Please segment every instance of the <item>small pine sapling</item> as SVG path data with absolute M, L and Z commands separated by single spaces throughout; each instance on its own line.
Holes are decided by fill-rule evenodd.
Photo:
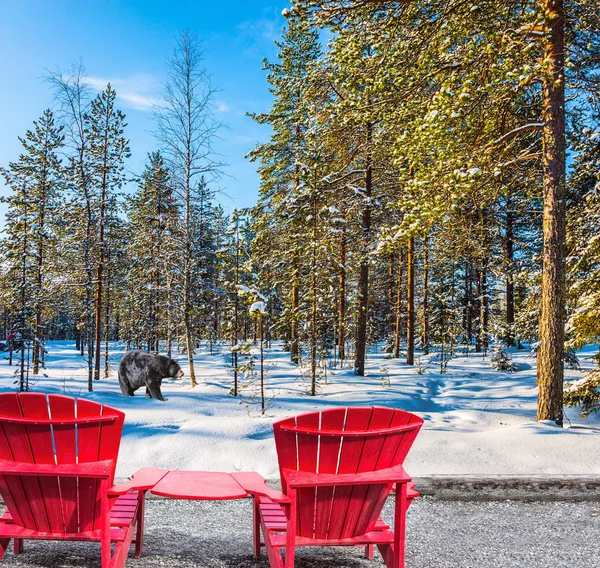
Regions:
M 490 362 L 491 367 L 502 372 L 514 372 L 518 370 L 518 368 L 513 361 L 511 354 L 507 350 L 505 343 L 502 341 L 497 341 L 491 353 Z
M 417 359 L 415 369 L 415 373 L 419 375 L 422 375 L 426 373 L 427 369 L 423 366 L 422 362 L 422 358 L 419 356 Z

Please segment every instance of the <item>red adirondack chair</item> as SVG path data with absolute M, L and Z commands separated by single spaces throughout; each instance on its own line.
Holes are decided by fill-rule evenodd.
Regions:
M 373 558 L 373 548 L 376 544 L 388 568 L 404 568 L 405 514 L 413 498 L 418 496 L 402 464 L 423 423 L 421 418 L 405 411 L 377 407 L 373 408 L 339 408 L 292 417 L 273 424 L 283 492 L 278 496 L 274 491 L 268 492 L 269 497 L 256 497 L 254 507 L 254 554 L 260 556 L 261 545 L 265 545 L 272 568 L 293 568 L 295 546 L 364 545 L 367 558 Z M 382 519 L 380 513 L 389 494 L 396 483 L 397 489 L 393 531 Z M 281 555 L 281 548 L 285 548 L 285 565 Z
M 0 393 L 0 494 L 8 510 L 0 519 L 0 560 L 13 538 L 15 554 L 23 551 L 23 539 L 95 541 L 101 543 L 102 568 L 124 568 L 136 525 L 135 556 L 140 556 L 142 548 L 144 493 L 157 480 L 149 480 L 146 487 L 141 480 L 112 488 L 124 419 L 123 412 L 87 400 L 55 395 Z

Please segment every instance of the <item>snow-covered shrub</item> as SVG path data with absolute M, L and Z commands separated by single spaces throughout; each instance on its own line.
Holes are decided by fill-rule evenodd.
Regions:
M 419 358 L 418 356 L 417 361 L 415 368 L 415 373 L 419 375 L 421 375 L 425 374 L 427 369 L 422 365 L 422 361 L 420 356 Z
M 582 411 L 579 416 L 587 417 L 592 413 L 600 411 L 600 369 L 587 373 L 585 377 L 576 381 L 566 383 L 564 390 L 564 405 L 570 407 L 580 407 Z
M 508 372 L 514 372 L 518 370 L 518 368 L 514 363 L 511 354 L 507 350 L 505 344 L 502 342 L 497 342 L 491 353 L 490 359 L 490 363 L 493 368 L 499 371 Z
M 380 386 L 384 388 L 392 387 L 391 386 L 391 382 L 389 374 L 389 370 L 385 367 L 381 366 L 379 369 L 380 374 L 381 372 L 380 379 Z

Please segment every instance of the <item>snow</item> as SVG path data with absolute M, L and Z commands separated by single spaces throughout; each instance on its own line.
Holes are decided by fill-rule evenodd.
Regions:
M 368 377 L 355 376 L 350 367 L 339 370 L 327 369 L 327 378 L 322 377 L 318 397 L 309 397 L 306 372 L 300 373 L 276 343 L 266 351 L 266 373 L 268 404 L 267 416 L 262 417 L 250 396 L 253 386 L 242 389 L 244 395 L 238 400 L 229 394 L 233 379 L 226 350 L 210 354 L 205 345 L 195 356 L 198 386 L 192 390 L 187 381 L 187 355 L 175 355 L 186 374 L 182 379 L 165 379 L 162 390 L 168 402 L 145 399 L 142 389 L 132 398 L 121 397 L 116 370 L 125 346 L 112 343 L 110 353 L 111 377 L 94 382 L 95 393 L 87 393 L 86 363 L 70 341 L 55 341 L 48 344 L 46 376 L 31 377 L 31 390 L 85 397 L 124 410 L 126 418 L 117 474 L 125 477 L 141 467 L 234 471 L 254 470 L 269 478 L 278 477 L 271 424 L 274 420 L 304 412 L 351 405 L 385 405 L 416 412 L 426 421 L 406 462 L 407 470 L 414 476 L 438 474 L 600 474 L 600 417 L 592 416 L 588 421 L 579 419 L 577 409 L 567 409 L 567 428 L 561 429 L 552 423 L 536 422 L 535 360 L 525 351 L 510 350 L 518 371 L 511 373 L 498 372 L 490 367 L 489 358 L 472 354 L 451 359 L 446 373 L 440 374 L 436 355 L 424 356 L 417 354 L 423 374 L 399 361 L 385 358 L 381 350 L 373 350 L 367 362 Z M 0 362 L 0 392 L 15 389 L 13 373 L 18 370 L 5 359 Z M 586 359 L 598 349 L 590 347 L 580 354 L 583 367 L 589 369 L 594 364 Z M 581 372 L 565 371 L 569 380 L 581 378 Z

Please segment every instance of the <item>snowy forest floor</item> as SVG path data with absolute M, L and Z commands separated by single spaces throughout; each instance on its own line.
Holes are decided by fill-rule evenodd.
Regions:
M 458 356 L 450 361 L 446 373 L 440 374 L 439 355 L 420 356 L 422 375 L 399 360 L 387 359 L 383 351 L 373 349 L 367 361 L 367 377 L 356 377 L 351 367 L 327 370 L 327 379 L 322 378 L 317 397 L 309 397 L 307 372 L 300 372 L 277 342 L 267 352 L 266 373 L 268 408 L 265 416 L 261 416 L 257 398 L 252 399 L 256 384 L 243 388 L 243 397 L 236 399 L 229 394 L 234 379 L 227 350 L 211 353 L 204 347 L 194 356 L 198 387 L 191 389 L 185 354 L 175 354 L 186 374 L 182 379 L 164 379 L 162 390 L 167 402 L 146 399 L 141 388 L 132 399 L 121 397 L 117 378 L 118 363 L 126 347 L 121 344 L 111 344 L 109 378 L 94 382 L 94 393 L 87 393 L 87 367 L 72 341 L 49 341 L 44 375 L 30 378 L 30 391 L 63 394 L 86 398 L 121 409 L 127 414 L 117 476 L 128 476 L 140 467 L 234 471 L 256 470 L 269 479 L 278 477 L 271 423 L 277 419 L 309 411 L 349 405 L 385 405 L 417 413 L 425 419 L 425 424 L 407 460 L 407 469 L 412 476 L 447 474 L 505 474 L 528 475 L 553 474 L 600 474 L 597 449 L 600 442 L 600 417 L 581 420 L 576 409 L 566 409 L 566 426 L 563 430 L 553 424 L 535 422 L 536 411 L 535 360 L 527 351 L 511 351 L 519 371 L 510 373 L 496 371 L 490 367 L 489 358 L 481 355 Z M 0 363 L 0 392 L 14 390 L 16 366 L 10 367 L 5 357 Z M 597 348 L 589 348 L 578 354 L 585 370 L 594 365 L 586 358 L 595 353 Z M 580 371 L 565 371 L 569 381 L 581 377 Z

